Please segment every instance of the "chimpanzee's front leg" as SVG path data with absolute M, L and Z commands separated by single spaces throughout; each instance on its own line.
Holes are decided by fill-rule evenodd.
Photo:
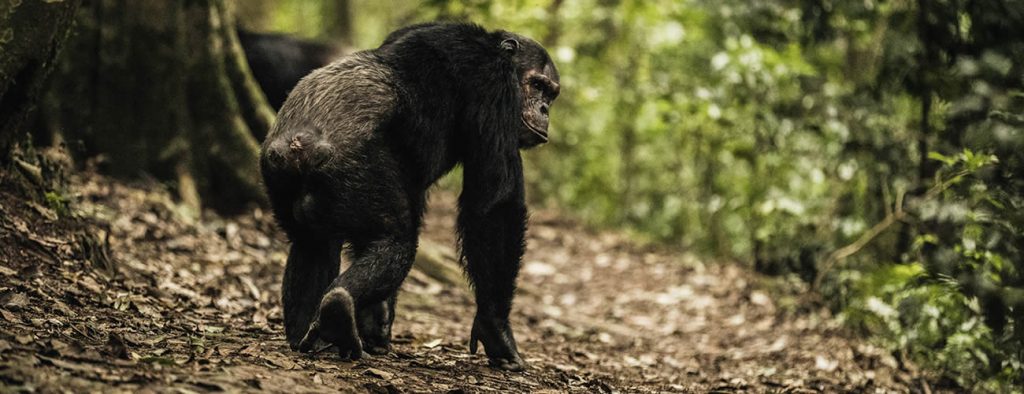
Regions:
M 460 208 L 459 227 L 462 239 L 462 252 L 470 278 L 474 286 L 477 308 L 471 334 L 470 351 L 475 354 L 478 341 L 482 342 L 491 366 L 512 371 L 521 371 L 527 366 L 519 354 L 509 322 L 509 317 L 524 244 L 526 209 L 521 197 L 499 202 L 481 211 L 464 201 Z M 464 192 L 462 199 L 467 199 Z

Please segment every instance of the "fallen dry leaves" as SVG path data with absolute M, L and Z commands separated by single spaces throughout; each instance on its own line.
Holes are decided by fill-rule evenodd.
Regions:
M 206 213 L 203 220 L 192 220 L 155 183 L 127 185 L 94 175 L 75 182 L 78 215 L 91 223 L 84 227 L 66 224 L 46 207 L 24 204 L 15 196 L 0 192 L 0 387 L 6 391 L 173 391 L 372 392 L 640 392 L 721 391 L 826 392 L 845 391 L 904 392 L 920 386 L 887 353 L 845 335 L 826 311 L 798 312 L 782 307 L 756 276 L 732 263 L 708 264 L 679 251 L 639 246 L 615 232 L 593 232 L 550 211 L 533 215 L 513 321 L 521 350 L 532 368 L 521 375 L 491 370 L 482 355 L 470 355 L 466 346 L 474 305 L 464 286 L 445 285 L 416 270 L 404 284 L 395 325 L 395 349 L 390 355 L 353 362 L 340 361 L 329 351 L 307 356 L 290 351 L 283 340 L 279 297 L 286 243 L 266 213 L 259 210 L 229 220 Z M 439 191 L 432 199 L 422 238 L 437 245 L 453 245 L 454 197 Z M 74 234 L 83 229 L 94 232 L 87 242 L 77 241 Z

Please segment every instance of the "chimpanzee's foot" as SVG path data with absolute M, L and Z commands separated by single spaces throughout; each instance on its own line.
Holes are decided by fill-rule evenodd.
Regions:
M 365 353 L 366 352 L 373 355 L 384 355 L 391 351 L 390 335 L 379 332 L 368 332 L 360 331 L 360 338 L 363 344 Z
M 313 349 L 318 339 L 337 346 L 341 359 L 359 359 L 362 355 L 362 346 L 359 338 L 356 324 L 354 303 L 349 293 L 343 287 L 335 287 L 327 292 L 322 299 L 318 310 L 317 319 L 311 324 L 298 349 L 303 352 L 309 352 Z
M 391 349 L 390 339 L 386 338 L 362 336 L 361 339 L 364 345 L 364 350 L 368 353 L 374 355 L 386 355 Z
M 517 346 L 507 319 L 503 319 L 482 317 L 478 314 L 474 321 L 470 343 L 470 353 L 475 354 L 477 350 L 477 341 L 482 342 L 491 367 L 509 371 L 522 371 L 528 366 L 518 353 Z
M 383 301 L 378 303 L 367 306 L 360 309 L 357 316 L 358 320 L 359 335 L 366 352 L 375 355 L 382 355 L 388 353 L 391 348 L 390 338 L 391 334 L 392 312 L 387 301 Z

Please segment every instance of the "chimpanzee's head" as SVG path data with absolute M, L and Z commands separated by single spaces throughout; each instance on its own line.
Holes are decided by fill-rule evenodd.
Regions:
M 548 142 L 549 108 L 560 92 L 559 74 L 549 55 L 541 45 L 532 39 L 511 32 L 502 32 L 503 38 L 500 44 L 501 48 L 512 57 L 518 71 L 522 100 L 522 113 L 523 129 L 519 137 L 519 143 L 521 148 L 529 148 L 543 143 Z

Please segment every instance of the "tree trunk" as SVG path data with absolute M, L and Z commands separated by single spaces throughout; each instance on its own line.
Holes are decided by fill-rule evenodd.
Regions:
M 324 28 L 324 36 L 333 42 L 336 42 L 346 54 L 352 52 L 355 47 L 353 29 L 353 21 L 351 9 L 351 5 L 349 0 L 329 0 L 323 2 L 321 6 L 322 14 L 328 16 Z
M 232 2 L 237 18 L 237 23 L 244 29 L 251 31 L 269 31 L 273 21 L 273 15 L 277 8 L 281 8 L 279 0 L 236 0 Z
M 79 158 L 102 155 L 102 169 L 116 176 L 131 177 L 146 173 L 168 182 L 184 202 L 197 208 L 202 204 L 227 213 L 240 212 L 249 202 L 263 202 L 258 175 L 258 143 L 254 135 L 264 135 L 273 121 L 273 113 L 252 77 L 237 38 L 226 0 L 165 1 L 155 0 L 95 0 L 87 4 L 78 15 L 78 28 L 62 61 L 60 75 L 52 86 L 53 110 L 50 114 L 65 132 L 73 147 L 78 146 Z
M 9 163 L 12 159 L 12 151 L 15 145 L 25 139 L 28 134 L 25 121 L 41 94 L 44 83 L 55 63 L 55 59 L 66 37 L 76 11 L 80 4 L 78 0 L 56 1 L 27 0 L 23 1 L 5 1 L 0 4 L 0 163 Z

